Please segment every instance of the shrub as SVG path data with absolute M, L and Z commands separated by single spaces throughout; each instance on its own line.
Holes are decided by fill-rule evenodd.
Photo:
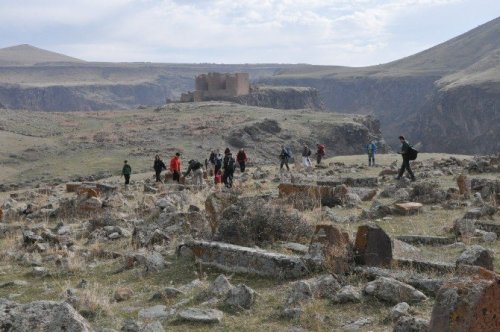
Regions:
M 260 245 L 266 243 L 272 243 L 277 240 L 288 241 L 299 241 L 303 239 L 308 239 L 312 233 L 312 226 L 295 210 L 290 210 L 283 207 L 272 202 L 266 203 L 265 199 L 260 199 L 242 198 L 235 204 L 229 207 L 223 211 L 221 220 L 216 237 L 219 240 L 235 244 L 244 245 Z

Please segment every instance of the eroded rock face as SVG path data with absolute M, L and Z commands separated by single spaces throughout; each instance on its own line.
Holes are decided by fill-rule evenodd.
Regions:
M 467 279 L 462 278 L 449 281 L 440 290 L 437 295 L 433 309 L 429 329 L 430 332 L 452 331 L 463 332 L 495 332 L 500 330 L 500 279 L 491 280 Z
M 7 331 L 17 332 L 26 331 L 40 331 L 63 332 L 71 331 L 78 332 L 90 332 L 94 331 L 90 324 L 72 307 L 67 303 L 63 302 L 45 301 L 38 301 L 25 304 L 19 304 L 4 299 L 0 299 L 0 331 Z
M 357 264 L 372 266 L 388 266 L 392 260 L 392 245 L 390 237 L 378 225 L 372 224 L 368 224 L 358 227 L 354 248 L 355 260 Z

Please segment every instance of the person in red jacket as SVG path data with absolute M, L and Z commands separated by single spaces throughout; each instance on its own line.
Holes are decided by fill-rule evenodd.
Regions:
M 319 144 L 318 142 L 317 147 L 317 151 L 316 155 L 317 159 L 317 163 L 318 165 L 320 164 L 322 159 L 325 155 L 325 145 L 323 144 Z
M 240 170 L 242 173 L 245 172 L 246 163 L 248 158 L 243 148 L 241 148 L 238 153 L 236 159 L 240 167 Z
M 173 175 L 172 177 L 174 181 L 180 182 L 181 166 L 180 152 L 179 154 L 178 151 L 175 156 L 170 160 L 170 171 L 171 171 Z

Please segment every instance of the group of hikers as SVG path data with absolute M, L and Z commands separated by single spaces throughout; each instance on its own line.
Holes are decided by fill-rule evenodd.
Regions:
M 208 158 L 204 160 L 204 165 L 197 160 L 192 159 L 188 161 L 188 167 L 185 173 L 181 173 L 181 155 L 178 151 L 171 159 L 168 168 L 172 175 L 172 181 L 181 182 L 181 176 L 185 177 L 192 173 L 193 175 L 193 184 L 197 186 L 203 186 L 204 166 L 207 171 L 208 175 L 214 177 L 214 183 L 217 184 L 223 183 L 228 188 L 232 187 L 234 173 L 237 163 L 242 174 L 245 172 L 248 157 L 244 149 L 240 149 L 234 158 L 230 149 L 226 148 L 223 155 L 219 149 L 212 150 Z M 402 155 L 403 162 L 396 178 L 398 181 L 402 177 L 405 171 L 407 171 L 412 181 L 415 181 L 415 176 L 410 167 L 410 160 L 415 160 L 417 152 L 408 142 L 403 136 L 398 136 L 401 143 L 401 149 L 397 152 Z M 290 148 L 282 144 L 279 156 L 280 162 L 280 171 L 283 171 L 283 167 L 290 171 L 289 163 L 293 157 L 292 153 Z M 311 171 L 313 167 L 311 159 L 312 151 L 307 144 L 304 144 L 302 151 L 302 165 L 306 171 Z M 156 154 L 153 166 L 156 182 L 162 182 L 161 176 L 161 172 L 168 169 L 162 159 Z M 375 166 L 375 156 L 377 149 L 376 141 L 370 141 L 365 147 L 368 158 L 368 166 Z M 315 152 L 317 165 L 320 165 L 326 153 L 324 144 L 317 143 Z M 122 175 L 125 179 L 125 185 L 129 184 L 132 168 L 125 159 L 122 171 Z

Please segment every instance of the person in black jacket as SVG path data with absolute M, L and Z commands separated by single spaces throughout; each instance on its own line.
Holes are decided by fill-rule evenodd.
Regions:
M 155 157 L 153 169 L 155 170 L 156 182 L 162 182 L 160 175 L 163 170 L 166 170 L 166 166 L 162 160 L 160 159 L 159 155 L 156 155 Z
M 224 183 L 227 188 L 231 188 L 232 186 L 232 182 L 234 173 L 235 165 L 235 160 L 232 155 L 232 154 L 229 149 L 230 148 L 226 148 L 223 163 L 223 170 L 224 170 L 222 179 Z
M 401 144 L 401 149 L 398 153 L 402 155 L 403 161 L 402 165 L 396 178 L 398 181 L 402 177 L 405 171 L 406 170 L 409 174 L 411 178 L 412 181 L 415 181 L 416 179 L 410 167 L 410 159 L 409 155 L 410 149 L 410 144 L 406 141 L 404 136 L 399 136 L 399 139 L 402 145 Z

